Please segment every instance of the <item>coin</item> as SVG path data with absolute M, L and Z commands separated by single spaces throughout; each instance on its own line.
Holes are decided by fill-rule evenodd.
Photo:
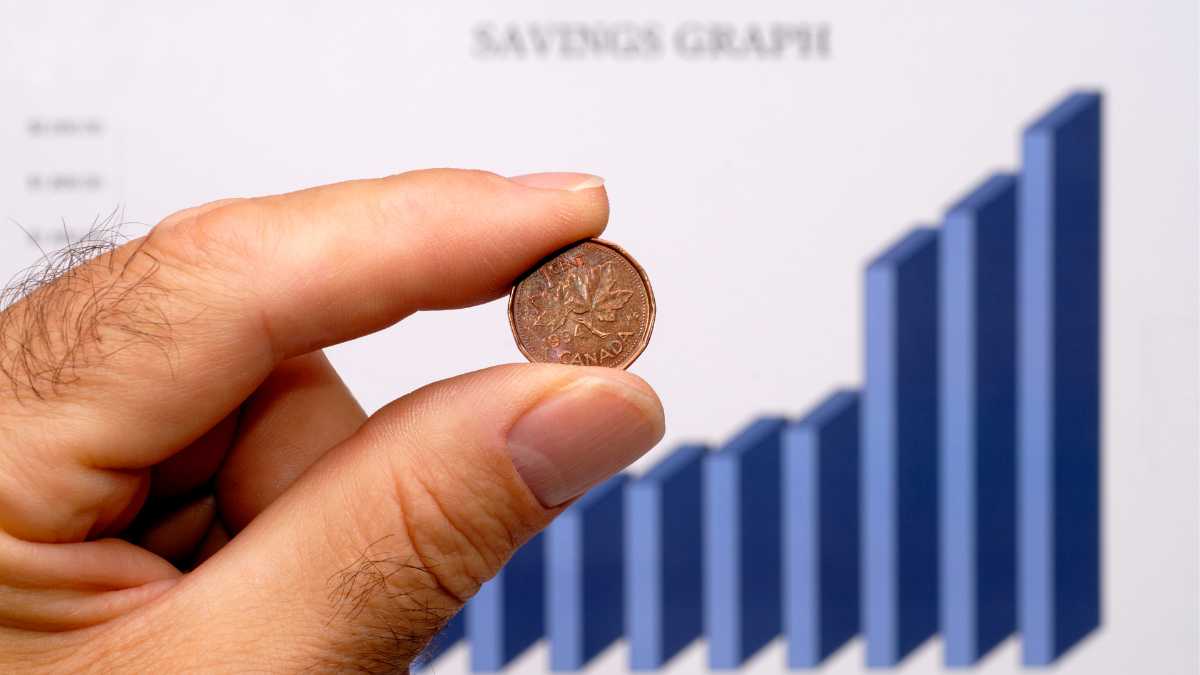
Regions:
M 652 289 L 642 267 L 620 247 L 598 239 L 589 239 L 573 244 L 545 259 L 517 281 L 510 295 L 508 310 L 510 325 L 518 347 L 528 361 L 627 368 L 645 349 L 653 328 L 656 308 Z

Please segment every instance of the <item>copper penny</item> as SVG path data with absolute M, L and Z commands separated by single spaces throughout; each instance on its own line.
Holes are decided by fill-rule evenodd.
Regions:
M 655 318 L 655 300 L 645 272 L 635 260 L 619 247 L 598 239 L 589 239 L 574 244 L 550 256 L 519 279 L 511 292 L 508 309 L 510 325 L 518 347 L 528 361 L 626 368 L 643 352 L 650 338 Z

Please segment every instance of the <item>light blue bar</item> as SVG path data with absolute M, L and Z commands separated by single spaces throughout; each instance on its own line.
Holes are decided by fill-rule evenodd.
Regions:
M 623 631 L 623 556 L 624 492 L 629 477 L 621 474 L 592 489 L 556 519 L 547 529 L 546 548 L 547 563 L 546 590 L 547 631 L 552 671 L 570 671 L 581 669 L 594 657 L 620 637 Z
M 862 553 L 863 557 L 862 616 L 868 667 L 892 667 L 937 630 L 938 613 L 937 416 L 937 315 L 938 235 L 936 230 L 917 228 L 870 264 L 866 274 L 866 373 L 862 417 Z
M 1015 450 L 1015 348 L 1016 340 L 1015 293 L 1016 179 L 1010 174 L 995 174 L 980 185 L 948 212 L 941 239 L 941 441 L 941 624 L 947 666 L 964 667 L 972 665 L 1014 631 L 1016 622 Z
M 466 634 L 471 647 L 472 670 L 476 672 L 498 672 L 544 635 L 544 535 L 540 534 L 520 548 L 496 576 L 484 584 L 476 595 L 466 606 Z
M 1101 150 L 1102 104 L 1099 93 L 1074 93 L 1026 130 L 1023 140 L 1023 165 L 1020 179 L 1018 217 L 1018 350 L 1019 618 L 1025 665 L 1049 665 L 1100 624 L 1100 502 Z
M 803 419 L 788 426 L 783 436 L 784 560 L 784 624 L 788 641 L 788 664 L 790 668 L 815 668 L 859 631 L 859 393 L 843 390 L 828 397 Z
M 686 445 L 675 450 L 672 454 L 630 485 L 627 490 L 626 525 L 626 630 L 630 648 L 630 667 L 635 670 L 657 670 L 699 636 L 703 629 L 702 575 L 702 463 L 708 449 L 700 445 Z
M 706 457 L 704 469 L 705 481 L 704 579 L 705 583 L 705 633 L 709 643 L 709 665 L 716 670 L 736 668 L 781 632 L 781 569 L 782 565 L 780 472 L 781 468 L 780 440 L 785 422 L 778 418 L 762 418 L 752 424 L 721 449 Z

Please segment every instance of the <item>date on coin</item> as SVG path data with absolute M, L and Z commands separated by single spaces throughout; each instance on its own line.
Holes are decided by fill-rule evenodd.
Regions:
M 643 352 L 650 338 L 655 318 L 655 300 L 648 280 L 642 267 L 620 247 L 598 239 L 589 239 L 574 244 L 547 258 L 517 281 L 510 295 L 508 310 L 510 325 L 518 348 L 529 361 L 626 368 Z

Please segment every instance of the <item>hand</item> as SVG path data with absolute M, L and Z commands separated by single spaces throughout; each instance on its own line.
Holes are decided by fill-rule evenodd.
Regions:
M 449 617 L 566 503 L 647 451 L 663 434 L 663 411 L 653 391 L 635 375 L 610 369 L 537 364 L 499 366 L 428 385 L 366 417 L 320 349 L 387 327 L 417 310 L 462 307 L 501 297 L 516 276 L 555 249 L 601 232 L 607 220 L 607 196 L 599 181 L 583 174 L 544 174 L 508 179 L 480 172 L 439 170 L 327 186 L 280 196 L 222 201 L 174 213 L 149 233 L 39 283 L 0 315 L 0 670 L 175 672 L 179 671 L 401 671 Z

